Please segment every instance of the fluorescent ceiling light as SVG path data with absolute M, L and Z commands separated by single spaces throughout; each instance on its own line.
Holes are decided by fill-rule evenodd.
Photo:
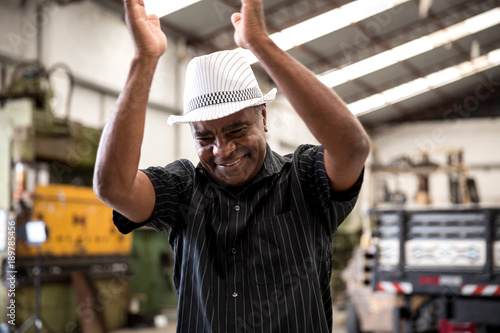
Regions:
M 494 67 L 500 65 L 500 49 L 497 49 L 487 54 L 462 63 L 458 65 L 450 67 L 423 77 L 368 97 L 349 104 L 348 107 L 353 114 L 358 115 L 365 114 L 406 99 L 445 85 L 456 81 L 462 78 L 467 77 Z
M 392 88 L 381 93 L 386 103 L 387 104 L 394 103 L 401 100 L 402 98 L 406 98 L 425 92 L 429 90 L 429 85 L 426 78 L 418 78 L 418 79 L 411 81 L 396 87 Z
M 496 8 L 483 13 L 438 31 L 411 41 L 409 42 L 347 66 L 341 69 L 332 70 L 318 75 L 318 78 L 326 85 L 332 88 L 348 81 L 364 76 L 401 61 L 404 61 L 418 55 L 468 36 L 473 33 L 489 28 L 500 23 L 500 8 Z
M 333 69 L 317 76 L 327 86 L 333 88 L 339 85 L 374 72 L 392 65 L 398 62 L 407 60 L 415 56 L 422 54 L 438 47 L 443 46 L 469 35 L 496 25 L 500 23 L 500 8 L 495 8 L 443 29 L 388 50 L 340 69 Z M 271 39 L 281 48 L 286 51 L 293 47 L 340 29 L 352 23 L 356 22 L 400 4 L 409 0 L 399 0 L 387 5 L 387 3 L 370 0 L 358 0 L 303 22 L 277 33 L 270 35 Z M 250 50 L 238 49 L 248 60 L 252 64 L 258 61 Z
M 398 5 L 410 1 L 408 0 L 376 1 L 371 0 L 357 0 L 335 9 L 317 16 L 276 33 L 269 36 L 281 49 L 286 51 L 294 47 L 318 38 L 375 15 L 392 8 Z M 258 61 L 256 57 L 248 50 L 242 50 L 248 61 L 252 64 Z
M 148 14 L 154 14 L 161 17 L 181 9 L 201 0 L 174 0 L 176 1 L 168 0 L 144 0 L 146 12 Z
M 500 63 L 500 50 L 494 50 L 496 51 L 489 52 L 488 55 L 488 60 L 492 63 Z
M 444 69 L 426 76 L 427 81 L 430 86 L 434 88 L 441 86 L 441 85 L 449 83 L 457 80 L 461 78 L 461 74 L 458 68 L 459 67 L 451 67 Z
M 345 5 L 295 25 L 280 32 L 288 39 L 292 41 L 294 45 L 300 45 L 345 27 L 353 23 L 358 22 L 387 10 L 398 4 L 406 2 L 407 0 L 395 2 L 389 4 L 385 1 L 361 0 L 357 0 L 349 3 Z

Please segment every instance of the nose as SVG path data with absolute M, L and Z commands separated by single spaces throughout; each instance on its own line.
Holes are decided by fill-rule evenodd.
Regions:
M 213 155 L 216 156 L 223 158 L 227 158 L 228 157 L 234 152 L 236 148 L 236 144 L 231 140 L 216 140 L 213 146 Z

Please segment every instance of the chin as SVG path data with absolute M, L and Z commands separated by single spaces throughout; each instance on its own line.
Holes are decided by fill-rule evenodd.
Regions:
M 232 180 L 234 181 L 224 181 L 222 182 L 228 186 L 233 187 L 239 187 L 244 185 L 249 181 L 236 181 Z
M 219 180 L 221 181 L 228 186 L 235 187 L 240 187 L 245 185 L 252 179 L 249 177 L 236 177 L 232 178 L 231 177 L 227 178 L 221 179 Z

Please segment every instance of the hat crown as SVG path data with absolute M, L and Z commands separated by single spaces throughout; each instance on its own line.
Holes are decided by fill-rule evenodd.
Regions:
M 262 95 L 257 81 L 249 64 L 243 56 L 237 51 L 222 51 L 194 58 L 189 64 L 187 68 L 184 96 L 184 115 L 196 109 L 205 105 L 199 101 L 211 100 L 213 104 L 226 102 L 228 98 L 232 98 L 244 94 L 253 98 L 260 98 Z M 214 99 L 216 95 L 218 99 Z
M 171 125 L 218 119 L 228 116 L 247 108 L 272 102 L 277 94 L 275 88 L 263 96 L 250 65 L 240 51 L 232 50 L 230 51 L 221 51 L 192 59 L 187 67 L 184 95 L 184 115 L 170 115 L 167 122 Z

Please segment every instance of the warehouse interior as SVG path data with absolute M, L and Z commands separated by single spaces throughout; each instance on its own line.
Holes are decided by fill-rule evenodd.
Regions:
M 500 326 L 500 153 L 500 0 L 263 0 L 267 29 L 275 43 L 305 66 L 342 98 L 370 136 L 371 151 L 365 166 L 363 186 L 356 207 L 337 232 L 333 245 L 332 297 L 334 303 L 334 332 L 495 332 Z M 0 289 L 0 332 L 84 332 L 175 331 L 177 300 L 172 282 L 173 256 L 166 234 L 144 227 L 124 236 L 112 224 L 112 210 L 99 201 L 92 190 L 92 176 L 101 133 L 123 88 L 135 49 L 124 19 L 123 0 L 0 0 L 0 255 L 3 285 Z M 241 0 L 176 1 L 178 8 L 162 11 L 150 0 L 145 7 L 161 16 L 161 26 L 169 45 L 158 65 L 151 87 L 139 168 L 162 166 L 180 158 L 198 161 L 189 126 L 168 126 L 167 117 L 182 114 L 184 79 L 187 63 L 195 56 L 236 48 L 230 16 L 241 9 Z M 269 105 L 267 141 L 274 151 L 286 155 L 303 143 L 319 144 L 279 90 L 275 101 Z M 248 58 L 264 93 L 276 86 L 253 55 L 241 50 Z M 40 241 L 28 242 L 30 221 L 34 231 Z

